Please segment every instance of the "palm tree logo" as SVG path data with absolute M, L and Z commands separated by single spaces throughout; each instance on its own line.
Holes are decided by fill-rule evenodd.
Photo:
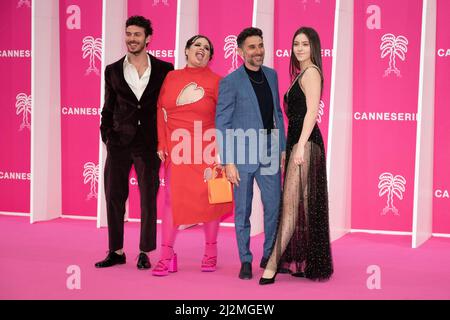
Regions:
M 18 3 L 17 8 L 19 8 L 23 6 L 24 5 L 25 5 L 29 8 L 31 8 L 31 5 L 30 0 L 19 0 Z
M 90 183 L 90 192 L 88 195 L 86 200 L 89 200 L 93 198 L 98 198 L 97 188 L 98 184 L 99 172 L 99 165 L 96 165 L 92 162 L 88 162 L 84 164 L 83 178 L 84 176 L 84 184 Z
M 161 0 L 154 0 L 153 2 L 153 6 L 154 6 L 158 5 L 161 1 Z M 162 0 L 162 3 L 166 6 L 169 6 L 168 1 L 169 0 Z
M 238 68 L 238 63 L 237 42 L 237 36 L 235 35 L 228 35 L 224 40 L 225 43 L 224 48 L 225 53 L 224 56 L 225 59 L 232 58 L 231 68 L 228 71 L 229 74 Z
M 317 118 L 317 122 L 320 123 L 321 123 L 322 117 L 324 114 L 324 108 L 325 106 L 323 100 L 320 100 L 320 102 Z
M 394 195 L 401 200 L 403 199 L 403 192 L 405 192 L 406 179 L 402 176 L 398 175 L 393 176 L 391 173 L 385 172 L 380 175 L 379 178 L 380 181 L 378 185 L 379 190 L 379 196 L 381 197 L 387 193 L 387 203 L 381 214 L 384 215 L 390 210 L 395 214 L 393 215 L 399 215 L 398 210 L 394 205 Z
M 382 36 L 381 40 L 382 42 L 380 46 L 381 54 L 381 58 L 385 58 L 389 54 L 389 67 L 385 70 L 384 77 L 388 76 L 392 71 L 398 76 L 396 77 L 401 77 L 400 70 L 396 66 L 396 56 L 403 61 L 405 61 L 406 57 L 408 42 L 407 38 L 401 35 L 397 37 L 390 33 L 389 33 Z
M 28 128 L 30 131 L 30 123 L 29 118 L 31 114 L 31 95 L 28 96 L 24 93 L 19 93 L 16 97 L 16 101 L 15 105 L 16 109 L 16 114 L 18 115 L 22 114 L 22 123 L 21 123 L 19 131 L 21 131 L 25 128 Z
M 89 57 L 89 67 L 86 71 L 85 75 L 87 75 L 94 71 L 96 75 L 99 75 L 99 71 L 97 67 L 95 65 L 95 61 L 97 58 L 100 62 L 101 60 L 102 44 L 102 39 L 100 38 L 95 38 L 95 39 L 91 36 L 87 36 L 83 38 L 82 43 L 83 41 L 82 49 L 83 55 L 83 59 Z

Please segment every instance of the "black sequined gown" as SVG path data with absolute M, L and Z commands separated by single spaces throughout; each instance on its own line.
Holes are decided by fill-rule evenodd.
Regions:
M 274 271 L 282 267 L 289 267 L 294 275 L 301 276 L 315 280 L 326 280 L 332 275 L 333 269 L 329 233 L 329 218 L 325 151 L 322 137 L 319 127 L 315 124 L 305 148 L 305 163 L 298 167 L 291 159 L 291 155 L 296 149 L 301 133 L 307 109 L 305 96 L 296 78 L 296 80 L 284 97 L 287 108 L 287 116 L 289 120 L 286 150 L 286 167 L 283 188 L 283 194 L 280 209 L 280 216 L 278 224 L 277 236 L 266 268 Z

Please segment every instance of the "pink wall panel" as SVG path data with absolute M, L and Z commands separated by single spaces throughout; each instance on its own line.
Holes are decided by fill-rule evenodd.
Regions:
M 99 191 L 98 180 L 99 125 L 101 108 L 100 103 L 100 84 L 102 35 L 102 0 L 66 0 L 60 2 L 61 78 L 61 98 L 62 162 L 62 214 L 71 215 L 96 216 L 97 196 Z
M 0 107 L 2 111 L 2 117 L 0 117 L 0 127 L 2 131 L 0 138 L 0 211 L 9 212 L 20 212 L 29 213 L 30 207 L 30 154 L 31 96 L 31 1 L 16 0 L 2 1 L 0 13 L 0 68 L 2 75 L 0 79 L 1 92 L 0 97 Z
M 422 0 L 400 0 L 396 1 L 380 0 L 374 1 L 363 0 L 355 2 L 354 31 L 353 135 L 352 210 L 352 228 L 361 229 L 404 231 L 411 231 L 412 225 L 416 131 L 416 119 L 418 95 L 422 4 Z
M 225 76 L 236 69 L 242 64 L 242 59 L 236 54 L 236 37 L 243 29 L 252 26 L 253 1 L 249 0 L 232 2 L 224 0 L 213 1 L 203 0 L 199 0 L 199 33 L 208 37 L 213 43 L 215 50 L 214 57 L 210 64 L 211 69 L 220 75 Z
M 353 117 L 352 229 L 411 231 L 412 221 L 415 145 L 418 91 L 422 0 L 359 0 L 355 2 Z M 62 164 L 63 214 L 95 216 L 98 191 L 98 154 L 100 99 L 100 69 L 102 0 L 62 0 L 60 4 Z M 31 93 L 31 0 L 10 0 L 1 5 L 0 66 L 3 73 L 0 105 L 4 111 L 0 123 L 3 133 L 0 140 L 0 211 L 29 212 Z M 321 37 L 325 85 L 322 98 L 322 112 L 319 125 L 327 143 L 331 75 L 335 0 L 275 0 L 274 33 L 274 64 L 279 76 L 281 97 L 289 86 L 289 56 L 293 33 L 301 26 L 310 26 L 316 29 Z M 437 33 L 434 180 L 433 233 L 450 233 L 450 141 L 449 87 L 450 35 L 446 14 L 450 11 L 450 1 L 438 0 Z M 199 0 L 199 32 L 209 37 L 215 46 L 215 55 L 209 67 L 224 76 L 241 65 L 242 61 L 235 53 L 235 38 L 242 29 L 252 25 L 253 1 Z M 166 61 L 174 62 L 175 49 L 177 0 L 128 0 L 128 16 L 138 14 L 146 16 L 152 21 L 154 32 L 148 52 Z M 134 171 L 130 175 L 130 218 L 139 218 L 140 212 L 138 188 Z M 159 217 L 162 211 L 165 189 L 164 172 L 162 168 L 160 192 L 158 196 Z M 232 222 L 232 216 L 225 220 Z
M 177 0 L 128 0 L 128 16 L 137 15 L 142 15 L 149 19 L 152 22 L 153 34 L 151 42 L 148 47 L 147 50 L 156 57 L 169 62 L 174 63 L 175 51 L 176 27 Z
M 450 140 L 450 110 L 449 106 L 450 96 L 450 29 L 448 25 L 448 14 L 450 11 L 450 1 L 446 0 L 437 0 L 437 38 L 436 47 L 437 51 L 436 62 L 436 80 L 435 113 L 434 176 L 434 191 L 433 222 L 433 232 L 438 233 L 450 233 Z
M 289 0 L 275 0 L 275 15 L 274 19 L 275 23 L 274 35 L 274 65 L 279 77 L 280 93 L 281 100 L 291 84 L 289 73 L 290 54 L 293 36 L 296 30 L 303 26 L 313 27 L 318 33 L 321 40 L 322 50 L 322 60 L 324 76 L 324 86 L 319 113 L 318 123 L 326 146 L 328 133 L 329 106 L 330 98 L 332 58 L 335 6 L 335 0 L 311 0 L 307 1 Z

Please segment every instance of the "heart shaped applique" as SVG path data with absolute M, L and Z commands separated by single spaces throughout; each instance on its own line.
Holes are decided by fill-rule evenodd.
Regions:
M 204 89 L 193 82 L 191 82 L 182 89 L 177 98 L 176 103 L 177 106 L 180 106 L 188 104 L 194 103 L 200 100 L 204 97 Z

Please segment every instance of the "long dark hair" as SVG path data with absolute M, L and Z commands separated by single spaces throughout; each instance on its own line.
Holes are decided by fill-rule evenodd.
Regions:
M 293 81 L 302 70 L 300 70 L 300 64 L 293 52 L 294 48 L 294 41 L 296 37 L 300 34 L 304 34 L 308 39 L 310 44 L 311 60 L 315 66 L 316 65 L 319 68 L 321 77 L 321 87 L 323 90 L 323 71 L 322 66 L 321 45 L 319 36 L 317 32 L 312 28 L 303 26 L 298 29 L 295 33 L 292 39 L 291 51 L 290 64 L 290 71 L 291 81 Z

